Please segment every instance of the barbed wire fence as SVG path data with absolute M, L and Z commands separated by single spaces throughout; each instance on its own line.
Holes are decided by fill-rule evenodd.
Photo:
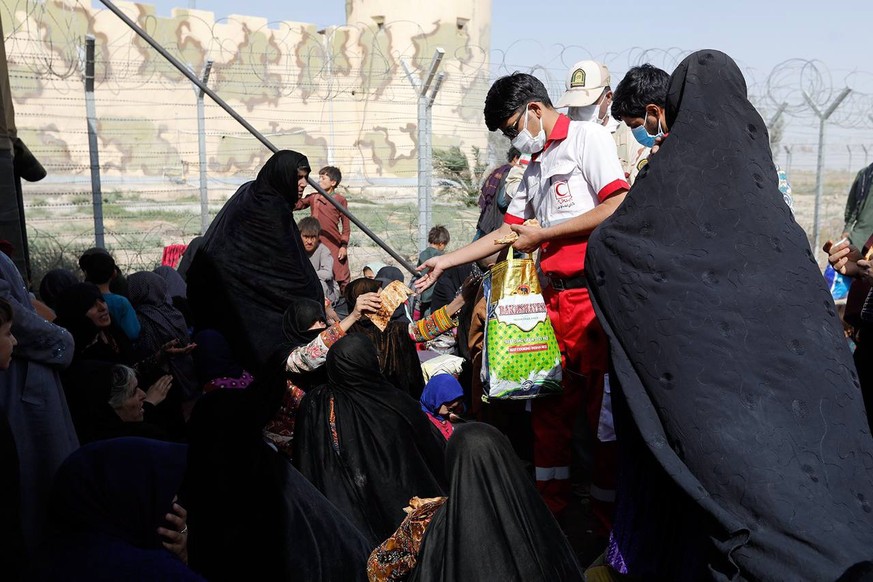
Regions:
M 199 173 L 201 169 L 195 95 L 190 84 L 149 48 L 126 36 L 111 36 L 106 13 L 69 0 L 54 4 L 4 0 L 0 4 L 19 133 L 51 175 L 46 181 L 25 186 L 26 214 L 36 274 L 54 266 L 68 266 L 94 239 L 82 72 L 84 38 L 91 33 L 97 37 L 95 93 L 100 135 L 106 245 L 127 270 L 151 268 L 158 264 L 163 246 L 187 242 L 200 232 Z M 306 152 L 315 170 L 329 162 L 342 168 L 352 210 L 379 235 L 406 256 L 416 255 L 416 97 L 399 63 L 405 59 L 421 70 L 444 38 L 409 22 L 374 25 L 355 24 L 325 31 L 231 18 L 211 22 L 194 12 L 175 20 L 176 34 L 169 34 L 151 15 L 139 19 L 149 32 L 198 72 L 207 59 L 215 61 L 210 85 L 278 145 Z M 752 99 L 768 123 L 774 145 L 774 160 L 787 170 L 794 189 L 796 219 L 811 235 L 815 229 L 815 192 L 818 184 L 822 193 L 818 222 L 822 239 L 840 234 L 846 194 L 856 172 L 871 161 L 873 121 L 873 72 L 831 70 L 822 62 L 792 59 L 763 72 L 743 66 Z M 448 48 L 443 65 L 446 77 L 435 102 L 432 140 L 435 148 L 459 146 L 468 157 L 479 147 L 493 165 L 499 163 L 510 143 L 501 137 L 489 136 L 480 117 L 485 90 L 496 77 L 516 71 L 527 71 L 542 79 L 555 99 L 563 92 L 566 72 L 578 59 L 593 58 L 609 66 L 615 86 L 628 68 L 647 62 L 671 72 L 690 51 L 674 48 L 595 53 L 575 45 L 549 45 L 522 39 L 503 49 L 490 50 L 467 40 Z M 253 178 L 270 153 L 208 100 L 205 109 L 209 214 L 213 216 L 240 184 Z M 471 239 L 477 212 L 451 196 L 437 201 L 434 222 L 449 225 L 455 242 Z M 365 263 L 385 258 L 361 233 L 352 234 L 353 276 Z M 852 89 L 826 122 L 826 140 L 821 145 L 816 111 L 824 112 L 844 88 Z M 528 65 L 532 53 L 540 63 Z

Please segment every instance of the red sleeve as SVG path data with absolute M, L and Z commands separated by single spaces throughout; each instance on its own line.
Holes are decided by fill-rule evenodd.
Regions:
M 512 225 L 520 225 L 524 223 L 525 219 L 506 213 L 504 216 L 504 223 Z
M 305 208 L 310 207 L 313 195 L 311 194 L 299 200 L 295 205 L 294 210 L 301 210 Z
M 600 202 L 604 202 L 607 199 L 623 190 L 628 191 L 630 187 L 626 180 L 614 180 L 602 188 L 598 193 L 598 198 Z

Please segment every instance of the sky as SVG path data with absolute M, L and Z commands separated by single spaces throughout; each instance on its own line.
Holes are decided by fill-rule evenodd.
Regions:
M 667 0 L 659 3 L 643 2 L 584 2 L 580 0 L 555 0 L 536 9 L 528 0 L 494 0 L 492 6 L 492 49 L 507 50 L 519 39 L 536 40 L 546 47 L 557 44 L 583 46 L 594 55 L 642 47 L 663 49 L 673 47 L 689 50 L 712 48 L 723 50 L 748 67 L 767 69 L 790 58 L 819 59 L 831 67 L 843 70 L 862 69 L 873 70 L 870 60 L 870 0 L 836 0 L 826 3 L 787 2 L 783 0 L 733 0 L 729 2 L 698 0 Z M 320 27 L 345 23 L 345 0 L 299 1 L 249 0 L 242 5 L 235 0 L 194 0 L 197 9 L 213 11 L 218 19 L 237 12 L 264 17 L 271 21 L 288 20 L 314 23 Z M 192 0 L 153 0 L 160 14 L 169 15 L 172 7 L 187 7 Z M 531 54 L 529 63 L 537 63 L 536 55 Z
M 774 68 L 779 66 L 787 85 L 800 89 L 800 61 L 785 62 L 791 59 L 816 60 L 823 76 L 805 75 L 823 109 L 841 88 L 849 83 L 856 92 L 834 116 L 835 134 L 843 143 L 870 143 L 867 131 L 858 131 L 857 126 L 873 129 L 873 67 L 871 56 L 870 0 L 834 0 L 824 3 L 777 0 L 732 0 L 726 3 L 703 0 L 665 0 L 659 3 L 631 1 L 621 2 L 560 0 L 539 4 L 524 0 L 492 0 L 492 70 L 505 73 L 541 65 L 560 82 L 562 71 L 580 59 L 596 57 L 611 66 L 614 85 L 628 67 L 646 60 L 669 71 L 686 52 L 707 47 L 721 50 L 732 56 L 747 74 L 751 93 L 766 95 L 767 80 Z M 264 17 L 271 21 L 286 20 L 315 23 L 319 28 L 345 23 L 345 1 L 249 0 L 243 4 L 229 0 L 153 0 L 159 14 L 169 16 L 172 7 L 188 7 L 192 1 L 197 9 L 213 11 L 217 20 L 235 13 Z M 798 144 L 815 144 L 818 131 L 817 120 L 806 112 L 804 117 L 790 117 L 791 111 L 803 102 L 800 91 L 794 90 L 778 99 L 791 101 L 785 137 Z M 757 104 L 766 118 L 776 106 L 764 97 Z M 842 128 L 856 126 L 851 132 Z

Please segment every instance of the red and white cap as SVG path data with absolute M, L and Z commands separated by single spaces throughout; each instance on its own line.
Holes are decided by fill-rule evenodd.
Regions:
M 572 107 L 583 107 L 595 103 L 602 93 L 604 88 L 610 85 L 610 73 L 605 65 L 591 60 L 586 60 L 575 63 L 570 69 L 567 76 L 565 85 L 566 91 L 556 104 L 555 108 Z

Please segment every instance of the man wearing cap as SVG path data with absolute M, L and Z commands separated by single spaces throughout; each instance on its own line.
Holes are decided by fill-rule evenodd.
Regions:
M 608 68 L 601 63 L 590 60 L 583 60 L 574 64 L 568 72 L 565 84 L 566 91 L 554 107 L 558 109 L 568 107 L 568 118 L 575 121 L 589 121 L 606 127 L 612 134 L 616 145 L 617 153 L 627 180 L 632 185 L 638 172 L 646 163 L 650 149 L 640 145 L 634 138 L 630 129 L 625 123 L 615 120 L 611 114 L 613 94 L 610 84 L 611 80 Z
M 568 505 L 570 494 L 569 468 L 573 424 L 582 411 L 596 427 L 603 394 L 608 348 L 605 334 L 597 321 L 588 294 L 584 264 L 588 235 L 619 207 L 629 187 L 615 152 L 615 146 L 608 130 L 595 124 L 575 122 L 556 111 L 542 82 L 528 74 L 516 73 L 496 80 L 486 96 L 484 114 L 488 130 L 503 132 L 520 152 L 530 154 L 532 158 L 499 229 L 455 251 L 429 260 L 419 268 L 431 270 L 415 284 L 419 292 L 431 285 L 445 269 L 481 259 L 507 246 L 503 239 L 514 232 L 519 236 L 512 247 L 524 253 L 541 249 L 540 266 L 546 280 L 543 295 L 562 355 L 563 391 L 561 395 L 533 400 L 531 410 L 537 487 L 553 514 L 560 516 Z M 536 217 L 539 226 L 523 223 Z

